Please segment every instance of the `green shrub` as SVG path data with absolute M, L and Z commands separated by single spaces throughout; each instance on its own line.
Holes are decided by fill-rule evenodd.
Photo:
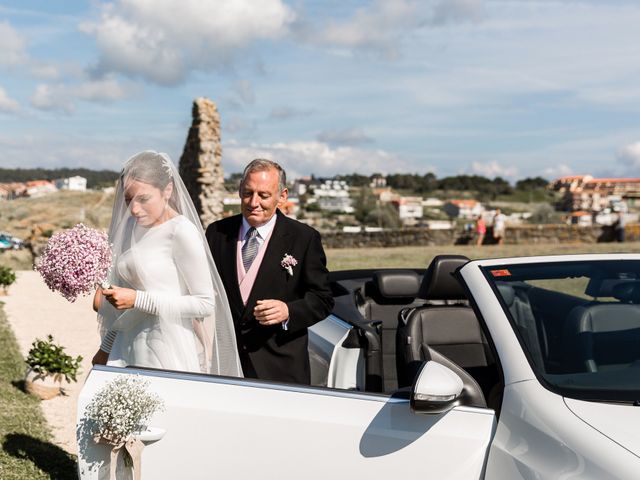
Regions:
M 5 289 L 16 281 L 16 276 L 14 272 L 10 267 L 4 266 L 0 266 L 0 285 Z
M 26 362 L 35 372 L 44 375 L 51 374 L 64 376 L 66 382 L 77 381 L 76 377 L 82 360 L 82 355 L 74 358 L 64 352 L 64 347 L 54 344 L 52 335 L 48 335 L 46 340 L 36 339 L 33 343 L 27 357 Z

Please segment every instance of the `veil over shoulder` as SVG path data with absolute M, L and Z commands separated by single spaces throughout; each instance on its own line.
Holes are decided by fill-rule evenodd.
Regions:
M 225 291 L 211 254 L 197 213 L 176 167 L 166 154 L 153 151 L 144 151 L 133 156 L 125 163 L 116 187 L 109 237 L 113 252 L 113 263 L 109 278 L 111 284 L 136 290 L 136 307 L 119 311 L 106 301 L 101 303 L 98 314 L 101 333 L 116 332 L 113 356 L 119 364 L 157 367 L 172 370 L 192 371 L 229 376 L 243 376 L 237 349 L 234 326 Z M 130 209 L 127 189 L 131 182 L 146 182 L 149 175 L 164 185 L 169 185 L 170 196 L 165 205 L 168 220 L 153 226 L 142 226 Z

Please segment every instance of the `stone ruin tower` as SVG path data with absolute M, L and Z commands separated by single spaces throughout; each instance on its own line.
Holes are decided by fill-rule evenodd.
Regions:
M 194 101 L 192 109 L 192 121 L 182 155 L 179 162 L 179 172 L 192 199 L 204 228 L 212 222 L 221 218 L 223 214 L 224 178 L 221 162 L 222 152 L 221 144 L 220 117 L 214 102 L 201 96 Z

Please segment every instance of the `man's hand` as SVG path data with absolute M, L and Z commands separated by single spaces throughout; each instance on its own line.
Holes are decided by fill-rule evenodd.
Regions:
M 136 291 L 131 289 L 113 286 L 111 288 L 102 290 L 102 293 L 106 299 L 110 303 L 117 309 L 120 310 L 130 309 L 134 307 L 136 296 Z
M 103 351 L 104 350 L 98 350 L 98 352 L 96 353 L 92 359 L 92 365 L 106 365 L 108 358 L 109 354 L 108 353 Z
M 289 312 L 287 304 L 279 300 L 271 299 L 264 300 L 258 300 L 253 312 L 256 319 L 263 326 L 274 325 L 285 322 L 289 319 Z

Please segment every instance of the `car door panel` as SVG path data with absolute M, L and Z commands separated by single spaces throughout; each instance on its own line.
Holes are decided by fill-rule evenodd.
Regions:
M 145 478 L 178 478 L 201 479 L 216 478 L 251 479 L 256 478 L 301 479 L 353 478 L 386 479 L 409 475 L 416 478 L 469 479 L 480 478 L 495 425 L 494 411 L 460 406 L 442 415 L 417 415 L 410 412 L 408 400 L 353 392 L 227 378 L 144 370 L 98 367 L 91 372 L 81 393 L 78 405 L 79 418 L 93 395 L 107 382 L 122 374 L 139 373 L 150 381 L 149 390 L 159 393 L 167 408 L 153 417 L 151 426 L 166 430 L 162 439 L 148 445 L 142 453 L 142 471 Z M 82 480 L 103 478 L 108 468 L 109 449 L 95 444 L 85 432 L 80 432 L 78 464 Z

